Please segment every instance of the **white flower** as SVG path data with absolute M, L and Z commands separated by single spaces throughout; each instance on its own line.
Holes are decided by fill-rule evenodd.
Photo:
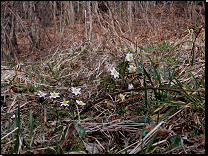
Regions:
M 15 118 L 15 116 L 14 114 L 11 118 L 13 118 L 11 119 Z M 20 116 L 22 116 L 21 114 Z
M 14 114 L 11 118 L 13 119 L 14 117 L 15 119 L 15 115 Z
M 60 93 L 56 93 L 54 92 L 49 94 L 51 95 L 48 97 L 53 98 L 60 97 L 58 94 Z
M 75 101 L 80 105 L 85 105 L 87 104 L 81 101 L 77 100 Z
M 125 95 L 121 94 L 119 95 L 123 102 L 124 99 L 125 101 Z
M 130 67 L 128 69 L 130 73 L 132 73 L 136 71 L 136 68 L 132 65 L 130 65 Z
M 80 92 L 81 88 L 71 87 L 72 93 L 76 94 L 74 95 L 81 94 Z
M 134 61 L 133 60 L 133 54 L 128 53 L 126 56 L 126 60 L 130 62 Z
M 134 89 L 133 84 L 128 84 L 128 89 Z
M 113 67 L 112 71 L 110 68 L 111 74 L 112 76 L 113 74 L 114 78 L 119 77 L 119 73 L 116 71 L 114 67 Z
M 47 94 L 40 91 L 39 92 L 37 95 L 41 97 L 45 97 Z
M 61 106 L 70 106 L 67 104 L 69 101 L 62 100 L 64 101 L 59 103 L 61 103 Z

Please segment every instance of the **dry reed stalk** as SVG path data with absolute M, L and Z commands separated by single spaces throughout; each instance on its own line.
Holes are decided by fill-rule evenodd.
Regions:
M 6 31 L 2 25 L 1 26 L 2 28 L 7 37 L 12 50 L 13 55 L 14 59 L 14 67 L 15 65 L 15 61 L 18 66 L 18 63 L 19 65 L 18 60 L 14 51 L 13 48 L 11 41 L 7 33 L 6 32 Z M 16 74 L 17 76 L 17 72 L 15 67 Z
M 45 103 L 43 107 L 44 115 L 44 123 L 42 124 L 46 124 L 47 122 L 47 109 Z
M 87 20 L 86 17 L 87 19 L 86 11 L 87 10 L 84 10 L 85 20 L 85 39 L 87 39 Z
M 89 39 L 88 37 L 89 43 L 91 42 L 92 32 L 92 14 L 90 4 L 92 2 L 88 2 L 88 5 L 89 17 L 90 22 L 89 20 L 90 24 L 89 28 L 90 26 L 89 31 L 89 35 L 88 33 Z
M 54 41 L 56 44 L 56 28 L 57 30 L 56 21 L 56 1 L 54 1 L 53 9 L 54 23 Z

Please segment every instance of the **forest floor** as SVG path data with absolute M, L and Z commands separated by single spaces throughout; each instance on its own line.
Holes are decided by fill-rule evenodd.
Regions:
M 179 30 L 175 29 L 170 22 L 153 31 L 144 27 L 134 27 L 137 31 L 119 36 L 109 27 L 101 29 L 99 24 L 93 23 L 91 32 L 87 27 L 87 36 L 85 25 L 77 24 L 65 26 L 64 31 L 57 30 L 54 36 L 54 26 L 39 30 L 44 39 L 38 43 L 36 48 L 29 45 L 29 41 L 19 33 L 17 42 L 21 53 L 17 57 L 22 66 L 18 71 L 14 67 L 9 70 L 6 63 L 2 62 L 1 85 L 1 139 L 2 153 L 12 153 L 16 150 L 20 153 L 28 154 L 33 153 L 45 154 L 60 153 L 70 154 L 101 153 L 115 154 L 126 153 L 143 153 L 174 154 L 178 153 L 195 154 L 205 154 L 205 27 L 200 27 L 195 29 L 185 27 Z M 119 77 L 115 79 L 110 70 L 114 67 L 120 73 Z M 77 87 L 81 89 L 80 94 L 74 95 L 71 87 Z M 60 97 L 51 99 L 49 93 L 56 91 Z M 128 53 L 133 54 L 133 62 L 125 60 Z M 137 70 L 131 74 L 128 69 L 132 64 Z M 44 98 L 38 97 L 39 90 L 47 94 Z M 86 105 L 77 105 L 77 100 L 83 101 Z M 64 100 L 68 102 L 68 106 L 60 106 Z M 134 89 L 129 89 L 128 84 L 133 84 Z M 125 100 L 121 100 L 121 94 L 125 95 Z

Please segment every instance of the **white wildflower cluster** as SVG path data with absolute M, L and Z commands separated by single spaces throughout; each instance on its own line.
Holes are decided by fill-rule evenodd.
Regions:
M 126 57 L 126 60 L 130 62 L 134 61 L 133 60 L 133 54 L 129 53 L 128 53 Z M 132 65 L 130 65 L 128 69 L 129 71 L 129 73 L 133 73 L 136 72 L 136 67 Z
M 113 75 L 115 79 L 118 78 L 119 78 L 119 72 L 113 67 L 114 68 L 110 69 L 111 73 L 111 75 Z M 71 87 L 71 89 L 72 93 L 76 95 L 81 94 L 80 89 L 81 91 L 81 88 L 75 87 Z M 132 62 L 133 62 L 133 54 L 129 53 L 128 53 L 125 58 L 127 61 Z M 133 73 L 136 72 L 136 68 L 135 66 L 131 64 L 128 69 L 129 73 Z M 54 99 L 61 96 L 58 95 L 60 94 L 55 92 L 50 93 L 50 94 L 49 98 L 53 98 Z M 69 101 L 68 101 L 64 99 L 61 103 L 61 106 L 69 106 Z M 39 91 L 39 93 L 37 95 L 40 97 L 46 97 L 47 94 L 42 92 L 43 91 Z M 76 100 L 76 103 L 82 106 L 85 105 L 87 104 L 85 103 L 84 102 L 80 100 Z M 123 102 L 125 99 L 125 95 L 121 94 L 119 95 Z M 128 89 L 134 89 L 133 84 L 128 84 Z
M 110 68 L 111 74 L 112 75 L 114 76 L 114 78 L 118 78 L 119 76 L 119 71 L 118 73 L 114 67 L 111 69 Z M 132 62 L 133 60 L 133 55 L 134 54 L 128 53 L 125 58 L 127 61 Z M 133 65 L 129 65 L 128 71 L 129 69 L 129 73 L 133 73 L 136 72 L 136 67 Z M 128 84 L 128 89 L 133 89 L 133 87 L 134 89 L 133 84 Z M 121 94 L 119 95 L 123 102 L 124 98 L 125 100 L 125 95 Z
M 72 93 L 76 95 L 81 94 L 81 91 L 80 93 L 81 88 L 73 87 L 71 87 Z M 49 98 L 54 98 L 54 99 L 58 97 L 60 97 L 59 94 L 60 93 L 56 93 L 55 91 L 51 93 L 50 94 Z M 64 99 L 61 103 L 60 101 L 61 105 L 62 106 L 69 106 L 69 101 L 65 100 Z M 39 91 L 39 93 L 37 95 L 40 97 L 46 97 L 47 94 L 42 92 L 43 91 Z M 86 103 L 82 102 L 84 101 L 76 100 L 77 104 L 82 105 L 86 105 Z
M 115 76 L 114 77 L 114 78 L 118 78 L 119 76 L 119 71 L 118 73 L 114 67 L 112 68 L 114 69 L 110 69 L 111 73 L 111 75 Z M 133 73 L 136 72 L 136 67 L 134 65 L 130 65 L 128 69 L 129 71 L 129 73 Z M 126 60 L 130 62 L 134 61 L 133 60 L 133 54 L 128 53 L 126 56 Z

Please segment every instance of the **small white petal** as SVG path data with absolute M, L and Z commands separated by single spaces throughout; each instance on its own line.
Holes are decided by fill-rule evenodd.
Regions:
M 15 115 L 14 115 L 10 118 L 15 118 Z
M 119 95 L 123 102 L 124 99 L 125 101 L 125 95 L 121 94 Z
M 59 102 L 63 105 L 69 105 L 67 103 L 70 101 L 66 101 L 64 100 L 63 102 Z
M 133 60 L 133 54 L 128 53 L 126 56 L 126 60 L 130 62 L 134 61 Z
M 40 91 L 39 92 L 37 95 L 41 97 L 45 97 L 47 94 Z
M 11 118 L 13 118 L 11 119 L 15 118 L 15 116 L 14 114 Z M 22 116 L 21 114 L 20 116 Z
M 136 71 L 136 68 L 132 65 L 130 65 L 128 69 L 130 74 L 131 73 L 132 73 Z
M 85 105 L 87 104 L 81 101 L 77 100 L 75 101 L 80 105 Z
M 134 89 L 133 84 L 128 84 L 128 89 Z
M 67 104 L 61 104 L 61 106 L 70 106 Z
M 81 94 L 80 89 L 81 91 L 81 88 L 71 87 L 72 93 L 74 93 L 76 95 Z
M 119 74 L 115 69 L 114 67 L 112 70 L 110 68 L 111 74 L 111 75 L 115 76 L 113 77 L 115 78 L 119 77 Z
M 52 92 L 54 93 L 50 93 L 50 98 L 56 98 L 61 96 L 58 95 L 59 93 Z

